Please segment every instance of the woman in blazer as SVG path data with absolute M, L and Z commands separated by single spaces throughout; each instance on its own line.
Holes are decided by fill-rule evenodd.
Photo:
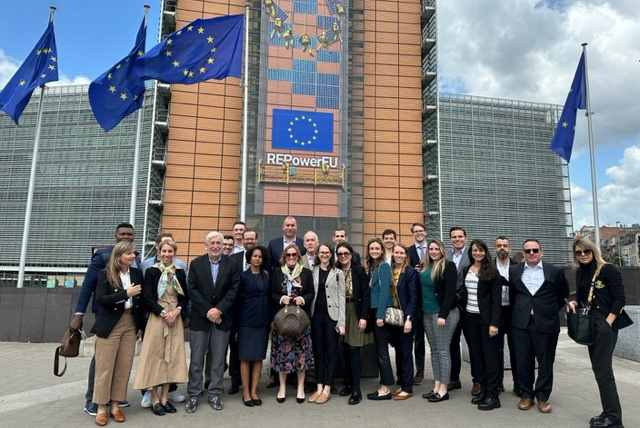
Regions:
M 176 413 L 176 408 L 167 400 L 170 383 L 183 383 L 187 381 L 187 369 L 184 345 L 183 309 L 188 307 L 186 272 L 174 264 L 174 260 L 177 246 L 173 240 L 164 240 L 158 246 L 158 257 L 160 261 L 147 269 L 143 289 L 144 304 L 149 313 L 134 382 L 134 389 L 150 390 L 152 412 L 159 416 L 169 413 Z M 157 386 L 161 387 L 160 397 L 157 393 Z
M 428 254 L 421 263 L 420 281 L 422 289 L 422 298 L 423 322 L 424 328 L 430 348 L 432 368 L 434 375 L 434 388 L 428 393 L 423 394 L 423 398 L 433 402 L 445 401 L 449 399 L 447 388 L 450 381 L 451 363 L 450 345 L 454 331 L 460 319 L 456 295 L 457 271 L 455 263 L 446 260 L 444 245 L 440 240 L 433 239 L 428 242 Z
M 338 340 L 338 334 L 343 337 L 345 333 L 345 295 L 344 276 L 341 270 L 334 266 L 333 251 L 328 244 L 323 243 L 318 248 L 318 254 L 312 270 L 315 296 L 311 306 L 311 328 L 317 385 L 317 391 L 308 398 L 309 403 L 324 404 L 331 398 L 331 387 L 334 379 Z
M 311 319 L 310 308 L 315 295 L 314 290 L 312 272 L 300 265 L 301 257 L 300 249 L 295 245 L 291 244 L 284 248 L 280 262 L 280 267 L 275 268 L 271 280 L 271 297 L 273 305 L 279 309 L 292 303 L 304 310 Z M 304 382 L 306 370 L 314 367 L 311 333 L 311 329 L 309 325 L 300 337 L 291 338 L 283 336 L 274 330 L 271 341 L 271 368 L 279 374 L 279 388 L 276 399 L 280 403 L 284 403 L 286 391 L 286 379 L 287 373 L 296 372 L 297 376 L 297 392 L 296 399 L 298 403 L 305 403 Z
M 624 328 L 632 324 L 630 317 L 624 310 L 625 302 L 624 288 L 621 275 L 614 266 L 604 261 L 597 246 L 590 240 L 583 238 L 577 238 L 573 244 L 574 256 L 573 260 L 576 272 L 577 301 L 570 301 L 566 310 L 575 312 L 578 307 L 584 307 L 588 302 L 592 281 L 594 286 L 593 294 L 591 298 L 591 309 L 589 313 L 596 317 L 596 331 L 594 344 L 587 347 L 598 387 L 603 408 L 603 412 L 599 415 L 592 418 L 590 422 L 592 427 L 623 426 L 622 417 L 622 412 L 612 367 L 612 356 L 616 343 L 619 329 Z
M 393 306 L 402 310 L 404 317 L 404 326 L 387 325 L 390 345 L 394 347 L 396 352 L 396 373 L 402 388 L 392 392 L 393 400 L 404 400 L 413 396 L 412 387 L 414 382 L 413 373 L 413 321 L 415 317 L 416 299 L 419 280 L 416 270 L 409 265 L 409 259 L 408 250 L 404 245 L 396 244 L 393 249 L 392 270 L 392 282 L 389 287 L 389 292 Z
M 370 302 L 370 292 L 367 275 L 360 263 L 354 263 L 352 259 L 354 252 L 350 244 L 346 242 L 338 243 L 336 248 L 337 260 L 337 266 L 343 273 L 345 280 L 345 334 L 343 338 L 343 349 L 345 361 L 346 379 L 346 386 L 340 391 L 339 396 L 349 396 L 348 404 L 353 405 L 358 404 L 362 398 L 360 387 L 360 383 L 362 368 L 362 362 L 360 350 L 362 346 L 373 343 L 373 337 L 370 331 L 367 332 Z
M 391 270 L 390 265 L 386 263 L 383 244 L 381 238 L 372 238 L 367 245 L 367 269 L 370 280 L 371 299 L 370 316 L 375 325 L 374 334 L 378 364 L 380 375 L 380 384 L 377 390 L 366 395 L 369 400 L 388 400 L 392 398 L 390 387 L 395 382 L 389 355 L 389 333 L 387 327 L 384 323 L 384 317 L 386 308 L 391 305 L 391 299 L 389 293 L 389 286 L 391 278 Z
M 486 244 L 480 240 L 473 240 L 468 251 L 468 258 L 473 263 L 462 271 L 464 280 L 462 289 L 461 306 L 465 311 L 463 330 L 469 346 L 471 358 L 477 360 L 470 363 L 478 369 L 481 392 L 470 401 L 477 405 L 479 410 L 490 410 L 501 407 L 498 395 L 500 383 L 498 358 L 500 341 L 498 335 L 499 328 L 501 324 L 501 298 L 502 286 L 501 277 L 491 260 Z
M 94 297 L 100 306 L 100 310 L 96 318 L 94 326 L 91 332 L 96 334 L 95 349 L 95 386 L 92 401 L 98 405 L 98 409 L 95 421 L 97 425 L 104 426 L 107 422 L 106 405 L 111 402 L 111 415 L 116 422 L 124 422 L 125 418 L 117 403 L 126 399 L 127 386 L 133 361 L 137 333 L 143 329 L 144 310 L 141 295 L 142 272 L 138 269 L 131 267 L 135 259 L 135 247 L 131 241 L 120 241 L 114 247 L 105 269 L 100 271 Z

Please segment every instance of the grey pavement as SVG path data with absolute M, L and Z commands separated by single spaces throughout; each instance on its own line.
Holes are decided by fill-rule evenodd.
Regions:
M 571 341 L 564 330 L 560 336 L 556 361 L 554 389 L 550 400 L 554 411 L 549 414 L 540 414 L 535 407 L 526 412 L 516 409 L 518 398 L 511 393 L 511 373 L 505 373 L 505 391 L 501 396 L 502 408 L 487 412 L 480 411 L 471 403 L 469 365 L 463 362 L 462 377 L 463 389 L 451 392 L 451 400 L 440 403 L 429 403 L 420 396 L 431 389 L 430 380 L 414 388 L 414 397 L 405 401 L 391 401 L 375 402 L 364 400 L 357 406 L 346 405 L 347 398 L 334 395 L 328 403 L 321 405 L 305 403 L 296 404 L 294 387 L 287 387 L 287 402 L 278 405 L 275 398 L 276 389 L 265 389 L 267 365 L 266 361 L 259 393 L 264 402 L 260 407 L 247 408 L 242 404 L 241 394 L 222 396 L 224 410 L 216 412 L 207 405 L 206 399 L 201 399 L 196 414 L 186 414 L 183 404 L 177 405 L 178 413 L 159 417 L 140 407 L 140 392 L 130 388 L 127 394 L 132 406 L 123 410 L 127 426 L 136 427 L 152 426 L 156 428 L 183 425 L 194 427 L 216 426 L 231 427 L 335 427 L 445 426 L 450 427 L 588 427 L 590 418 L 602 411 L 594 377 L 591 371 L 586 347 L 578 345 Z M 89 356 L 68 359 L 68 371 L 61 379 L 52 374 L 54 350 L 57 344 L 4 343 L 0 343 L 0 427 L 80 427 L 95 426 L 94 419 L 83 411 Z M 640 427 L 640 363 L 614 357 L 614 367 L 626 427 Z M 372 392 L 377 386 L 377 379 L 364 379 L 362 383 L 363 393 Z M 427 351 L 427 380 L 430 372 L 429 356 Z M 185 394 L 186 384 L 178 388 Z M 110 419 L 108 426 L 118 425 Z M 224 386 L 230 386 L 228 377 Z

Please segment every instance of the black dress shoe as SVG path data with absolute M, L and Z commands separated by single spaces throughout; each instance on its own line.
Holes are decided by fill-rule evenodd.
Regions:
M 422 395 L 423 400 L 424 399 L 428 399 L 434 396 L 435 396 L 436 392 L 432 390 L 432 391 L 429 392 Z
M 232 383 L 228 391 L 229 396 L 230 395 L 233 395 L 239 392 L 239 386 L 236 384 Z
M 343 397 L 346 396 L 351 395 L 353 392 L 351 386 L 346 386 L 341 390 L 339 392 L 339 396 Z
M 590 419 L 590 425 L 591 425 L 596 421 L 602 419 L 606 416 L 604 412 L 599 415 L 595 416 Z
M 351 405 L 355 405 L 359 403 L 362 399 L 361 393 L 359 392 L 353 392 L 350 397 L 348 401 L 348 404 Z
M 261 406 L 262 404 L 262 399 L 258 399 L 260 398 L 256 399 L 252 399 L 254 405 L 257 406 Z
M 429 402 L 433 402 L 434 403 L 449 400 L 449 394 L 448 392 L 443 396 L 442 397 L 439 393 L 435 393 L 435 395 L 431 398 L 428 399 Z
M 286 398 L 287 397 L 275 397 L 277 398 L 277 402 L 282 404 L 283 403 L 285 402 Z
M 592 422 L 590 426 L 593 428 L 621 428 L 623 427 L 622 423 L 611 420 L 608 416 L 603 416 L 602 418 L 596 419 Z
M 387 400 L 391 400 L 392 396 L 391 392 L 388 393 L 384 395 L 379 395 L 378 391 L 374 391 L 374 392 L 367 394 L 367 399 L 375 401 Z
M 255 405 L 253 400 L 251 399 L 249 400 L 243 400 L 244 405 L 248 407 L 254 407 L 254 405 Z
M 156 415 L 161 416 L 165 415 L 165 410 L 162 404 L 158 403 L 151 407 L 152 412 Z
M 493 398 L 487 397 L 482 402 L 478 404 L 478 409 L 481 410 L 486 411 L 494 409 L 502 407 L 501 406 L 501 404 L 498 398 Z
M 193 413 L 197 410 L 198 402 L 198 398 L 189 398 L 185 406 L 187 414 L 188 413 Z
M 208 399 L 208 402 L 212 408 L 212 409 L 217 411 L 222 410 L 223 407 L 221 401 L 220 397 L 216 395 Z
M 486 395 L 481 390 L 481 392 L 472 398 L 471 401 L 472 404 L 479 404 L 484 401 L 485 401 L 486 397 Z
M 330 389 L 330 394 L 334 395 L 339 393 L 339 392 L 336 386 L 332 385 Z
M 162 404 L 166 413 L 170 413 L 172 414 L 177 412 L 177 409 L 173 405 L 171 402 L 167 401 L 166 404 Z

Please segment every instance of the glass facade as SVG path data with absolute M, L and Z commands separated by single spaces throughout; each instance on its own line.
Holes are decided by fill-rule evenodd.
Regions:
M 571 241 L 572 223 L 568 166 L 548 148 L 562 106 L 464 95 L 439 94 L 439 138 L 437 143 L 427 145 L 424 155 L 425 196 L 427 227 L 431 232 L 439 229 L 437 215 L 428 216 L 432 206 L 437 206 L 437 193 L 429 183 L 439 181 L 441 190 L 443 235 L 446 240 L 450 226 L 460 226 L 466 229 L 468 237 L 483 239 L 492 248 L 494 238 L 501 234 L 510 238 L 514 252 L 520 248 L 523 240 L 531 237 L 540 239 L 547 261 L 564 264 L 569 260 Z M 441 169 L 439 173 L 432 152 L 439 148 Z
M 88 85 L 50 86 L 45 92 L 42 126 L 27 255 L 27 286 L 42 281 L 50 272 L 74 274 L 84 272 L 94 247 L 112 244 L 115 225 L 129 220 L 130 194 L 133 166 L 133 154 L 136 136 L 137 112 L 126 118 L 109 133 L 105 133 L 95 121 L 87 96 Z M 2 221 L 0 232 L 4 246 L 0 259 L 0 284 L 15 285 L 16 281 L 24 222 L 37 112 L 40 91 L 36 90 L 17 127 L 6 115 L 0 115 L 0 217 Z M 147 185 L 150 169 L 150 149 L 154 96 L 154 90 L 150 88 L 146 91 L 143 112 L 139 177 L 135 222 L 137 242 L 142 242 L 146 211 Z

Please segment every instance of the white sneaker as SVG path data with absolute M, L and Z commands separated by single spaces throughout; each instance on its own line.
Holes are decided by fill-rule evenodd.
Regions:
M 186 397 L 177 390 L 173 391 L 168 393 L 168 399 L 176 403 L 181 403 L 185 401 Z
M 150 408 L 151 406 L 151 396 L 150 391 L 145 391 L 141 401 L 141 407 L 144 408 Z

